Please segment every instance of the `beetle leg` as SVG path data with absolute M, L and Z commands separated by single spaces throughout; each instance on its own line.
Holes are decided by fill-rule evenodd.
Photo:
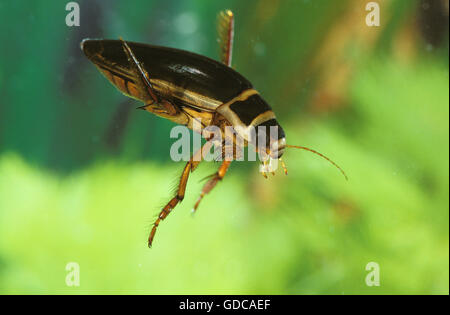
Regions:
M 224 160 L 218 170 L 213 176 L 204 186 L 201 192 L 200 196 L 195 204 L 193 210 L 191 211 L 195 212 L 204 196 L 210 192 L 216 185 L 220 180 L 222 180 L 226 173 L 232 161 Z
M 137 108 L 140 109 L 146 110 L 153 113 L 157 115 L 163 115 L 168 116 L 164 118 L 168 118 L 172 116 L 176 116 L 180 111 L 177 107 L 168 101 L 166 100 L 161 100 L 161 102 L 157 104 L 155 103 L 149 103 L 139 107 Z
M 150 81 L 149 75 L 138 60 L 129 46 L 121 37 L 120 39 L 122 42 L 124 51 L 129 61 L 132 66 L 132 69 L 137 80 L 137 85 L 141 93 L 142 99 L 147 100 L 151 103 L 159 103 L 159 100 L 156 94 Z
M 260 165 L 260 172 L 264 178 L 268 179 L 267 172 L 268 174 L 267 168 L 268 170 L 267 164 L 267 160 L 263 161 L 262 161 Z
M 156 231 L 161 221 L 165 219 L 168 215 L 175 207 L 179 203 L 184 199 L 186 188 L 187 183 L 189 176 L 189 174 L 195 170 L 202 159 L 203 152 L 208 152 L 211 148 L 213 142 L 206 142 L 191 158 L 187 163 L 182 173 L 176 195 L 172 198 L 162 210 L 154 223 L 148 239 L 148 246 L 151 247 Z
M 285 174 L 286 175 L 288 175 L 288 171 L 286 165 L 282 159 L 281 158 L 280 156 L 279 161 L 280 161 Z
M 166 100 L 162 100 L 161 102 L 157 104 L 153 103 L 147 104 L 138 108 L 148 111 L 154 114 L 163 118 L 168 119 L 178 124 L 183 125 L 187 125 L 189 121 L 189 118 L 183 110 L 180 110 L 180 108 Z
M 183 200 L 185 192 L 186 186 L 192 166 L 192 162 L 188 161 L 183 171 L 181 176 L 179 185 L 176 196 L 171 199 L 167 205 L 163 208 L 158 217 L 154 223 L 150 234 L 148 240 L 148 247 L 151 247 L 155 233 L 156 233 L 157 228 L 162 220 L 164 220 L 177 204 Z
M 234 31 L 234 16 L 231 10 L 227 10 L 225 11 L 221 11 L 218 16 L 217 30 L 218 34 L 218 40 L 220 47 L 220 54 L 221 62 L 230 67 L 231 67 L 232 54 Z
M 181 112 L 177 106 L 164 99 L 159 99 L 150 81 L 149 74 L 142 66 L 127 43 L 121 38 L 124 50 L 132 67 L 132 69 L 137 80 L 136 83 L 140 91 L 142 100 L 145 100 L 146 104 L 138 108 L 146 110 L 164 118 L 169 119 L 179 124 L 185 125 L 188 121 L 188 120 L 185 114 Z

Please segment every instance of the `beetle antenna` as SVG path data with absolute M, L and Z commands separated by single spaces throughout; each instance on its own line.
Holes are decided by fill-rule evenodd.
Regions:
M 347 181 L 348 179 L 348 178 L 346 174 L 343 170 L 342 168 L 329 158 L 322 154 L 312 149 L 305 147 L 301 146 L 287 145 L 288 144 L 284 145 L 287 147 L 300 149 L 308 151 L 320 156 L 321 157 L 325 159 L 335 166 L 337 168 L 338 168 L 345 178 Z

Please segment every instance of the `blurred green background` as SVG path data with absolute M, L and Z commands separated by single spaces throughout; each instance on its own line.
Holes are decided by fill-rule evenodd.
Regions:
M 448 0 L 380 0 L 381 27 L 366 26 L 366 1 L 356 0 L 148 1 L 78 1 L 81 11 L 81 26 L 66 27 L 66 1 L 1 1 L 0 100 L 0 293 L 44 293 L 257 294 L 449 294 L 449 97 Z M 204 200 L 194 218 L 189 214 L 203 183 L 199 181 L 216 170 L 218 163 L 203 163 L 191 177 L 184 202 L 160 225 L 152 250 L 146 247 L 146 239 L 153 220 L 171 196 L 171 191 L 185 163 L 172 163 L 168 152 L 174 140 L 169 138 L 172 123 L 135 109 L 140 104 L 123 96 L 107 82 L 78 48 L 82 38 L 116 38 L 181 48 L 217 58 L 215 23 L 218 10 L 233 9 L 236 19 L 233 67 L 250 79 L 274 109 L 290 144 L 309 146 L 330 156 L 346 170 L 350 179 L 347 183 L 335 168 L 310 153 L 295 150 L 284 153 L 290 176 L 279 174 L 266 181 L 258 172 L 258 163 L 234 162 L 225 180 Z M 80 264 L 81 286 L 67 287 L 65 267 L 70 261 Z M 367 262 L 380 264 L 380 287 L 368 287 L 365 282 Z

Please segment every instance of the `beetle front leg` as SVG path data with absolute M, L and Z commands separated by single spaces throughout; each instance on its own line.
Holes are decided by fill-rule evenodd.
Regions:
M 204 186 L 202 190 L 199 198 L 195 204 L 193 210 L 194 214 L 204 196 L 210 192 L 216 185 L 220 180 L 222 180 L 226 173 L 231 163 L 231 161 L 224 160 L 218 170 L 213 176 Z

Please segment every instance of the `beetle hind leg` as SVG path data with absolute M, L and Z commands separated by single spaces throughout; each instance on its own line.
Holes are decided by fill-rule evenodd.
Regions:
M 146 103 L 159 103 L 159 99 L 151 84 L 150 79 L 148 72 L 144 69 L 142 65 L 138 60 L 129 46 L 126 41 L 121 38 L 120 39 L 123 45 L 123 49 L 130 63 L 133 72 L 135 77 L 137 86 L 140 93 L 139 98 Z
M 179 124 L 185 125 L 188 121 L 186 116 L 176 105 L 172 104 L 169 100 L 160 98 L 154 89 L 152 84 L 150 81 L 150 76 L 136 57 L 127 42 L 121 38 L 123 49 L 130 63 L 135 79 L 134 83 L 136 84 L 139 94 L 133 96 L 139 96 L 137 97 L 146 104 L 137 108 L 142 109 L 164 118 L 169 119 Z
M 159 214 L 158 217 L 154 223 L 148 239 L 148 247 L 151 248 L 152 244 L 156 231 L 161 221 L 163 221 L 175 207 L 177 204 L 183 200 L 186 188 L 186 186 L 192 166 L 192 162 L 190 160 L 186 165 L 181 176 L 179 185 L 175 197 L 172 198 L 162 210 Z
M 184 199 L 189 174 L 193 172 L 201 161 L 203 153 L 209 151 L 211 147 L 211 142 L 208 142 L 203 145 L 203 147 L 196 152 L 187 163 L 183 171 L 180 179 L 178 188 L 176 194 L 167 204 L 162 210 L 159 214 L 157 218 L 154 223 L 148 239 L 148 247 L 152 247 L 153 240 L 157 229 L 161 221 L 165 219 L 175 207 L 179 203 Z
M 232 53 L 233 46 L 234 28 L 234 16 L 231 10 L 226 10 L 220 12 L 218 16 L 217 24 L 217 28 L 218 40 L 220 47 L 220 56 L 221 62 L 230 67 L 231 67 Z

